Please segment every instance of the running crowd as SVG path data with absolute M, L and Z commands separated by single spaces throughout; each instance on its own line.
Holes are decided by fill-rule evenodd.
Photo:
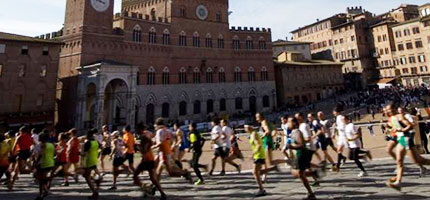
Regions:
M 130 126 L 126 126 L 121 132 L 117 131 L 110 133 L 107 126 L 103 126 L 101 131 L 94 129 L 90 130 L 83 136 L 79 137 L 76 129 L 56 135 L 44 130 L 39 134 L 27 127 L 21 127 L 18 134 L 11 132 L 0 134 L 0 179 L 5 175 L 4 183 L 11 191 L 21 173 L 33 173 L 40 192 L 36 199 L 44 199 L 49 193 L 54 177 L 61 177 L 65 180 L 62 186 L 69 186 L 69 177 L 79 183 L 79 176 L 83 176 L 93 194 L 88 199 L 98 199 L 101 182 L 105 174 L 105 162 L 108 157 L 112 164 L 112 185 L 108 190 L 116 190 L 117 179 L 120 173 L 132 175 L 134 184 L 142 189 L 145 195 L 153 196 L 158 191 L 162 199 L 168 199 L 162 187 L 161 179 L 164 168 L 170 177 L 180 177 L 197 186 L 206 183 L 199 169 L 204 169 L 209 176 L 213 176 L 217 161 L 221 159 L 221 170 L 217 175 L 226 176 L 225 169 L 226 164 L 232 165 L 240 173 L 241 165 L 234 163 L 236 159 L 244 159 L 238 144 L 239 138 L 235 131 L 228 126 L 228 121 L 217 118 L 213 118 L 210 142 L 214 152 L 210 166 L 199 163 L 206 140 L 197 130 L 196 124 L 190 123 L 186 134 L 176 123 L 171 131 L 162 118 L 155 120 L 154 134 L 144 127 L 139 127 L 137 133 L 132 133 Z M 339 172 L 347 159 L 354 161 L 360 172 L 357 177 L 366 177 L 368 173 L 360 160 L 372 160 L 370 151 L 363 149 L 361 128 L 355 125 L 349 117 L 342 114 L 342 108 L 337 107 L 333 110 L 334 120 L 327 119 L 323 112 L 303 114 L 298 112 L 293 116 L 281 116 L 281 132 L 260 113 L 255 114 L 255 124 L 244 125 L 244 130 L 248 136 L 254 163 L 252 172 L 259 189 L 256 193 L 256 197 L 265 196 L 266 192 L 263 184 L 268 181 L 267 174 L 272 171 L 279 171 L 279 165 L 284 164 L 291 166 L 291 174 L 301 180 L 308 193 L 306 199 L 317 199 L 311 187 L 320 187 L 320 181 L 326 174 L 327 168 L 333 173 Z M 387 104 L 383 110 L 389 119 L 385 126 L 388 154 L 396 161 L 396 176 L 387 180 L 386 186 L 401 191 L 404 167 L 403 163 L 406 153 L 420 168 L 423 175 L 427 172 L 423 165 L 430 165 L 430 161 L 420 155 L 418 147 L 414 142 L 416 118 L 406 112 L 400 106 L 397 110 L 393 104 Z M 278 136 L 283 136 L 284 144 L 282 151 L 285 158 L 277 159 L 273 158 L 273 152 L 276 148 L 274 139 Z M 185 152 L 192 152 L 192 158 L 189 162 L 189 170 L 183 165 Z M 152 184 L 142 184 L 140 174 L 146 171 Z M 137 152 L 141 154 L 140 164 L 135 164 L 134 159 Z M 328 152 L 331 148 L 338 156 L 333 159 Z M 195 173 L 197 180 L 193 181 L 191 170 Z M 345 156 L 345 149 L 349 149 L 349 155 Z M 313 182 L 308 181 L 308 176 Z

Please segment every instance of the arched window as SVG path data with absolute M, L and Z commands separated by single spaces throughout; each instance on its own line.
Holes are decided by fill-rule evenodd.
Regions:
M 206 108 L 207 106 L 206 112 L 207 110 L 207 114 L 215 112 L 214 111 L 214 101 L 210 99 L 211 100 L 207 100 L 207 105 Z
M 222 98 L 221 100 L 220 98 L 220 111 L 226 111 L 227 106 L 226 103 L 226 99 Z
M 149 124 L 153 123 L 154 121 L 154 104 L 148 104 L 146 107 L 146 123 Z
M 223 35 L 220 34 L 218 38 L 217 43 L 219 45 L 217 45 L 219 49 L 223 49 L 224 47 L 224 40 Z
M 205 45 L 206 43 L 206 48 L 212 48 L 213 46 L 212 42 L 212 38 L 211 34 L 208 33 L 206 36 Z
M 226 78 L 225 71 L 223 67 L 222 66 L 219 70 L 219 75 L 218 79 L 220 80 L 217 80 L 221 83 L 222 83 L 226 82 Z
M 212 68 L 209 67 L 206 71 L 206 83 L 213 83 L 213 73 Z
M 233 49 L 238 50 L 240 49 L 240 40 L 238 36 L 236 34 L 233 38 Z
M 196 67 L 193 72 L 193 83 L 196 84 L 200 84 L 201 82 L 201 76 L 200 69 Z
M 163 69 L 162 78 L 162 84 L 165 85 L 169 84 L 170 80 L 169 82 L 169 69 L 170 68 L 166 67 Z
M 162 106 L 162 117 L 165 118 L 169 118 L 170 110 L 170 104 L 168 103 L 163 103 Z
M 268 75 L 267 68 L 263 66 L 260 73 L 262 74 L 260 74 L 261 76 L 261 80 L 264 81 L 268 81 Z
M 237 97 L 235 100 L 235 106 L 236 110 L 242 110 L 243 108 L 243 102 L 241 97 Z
M 238 67 L 235 68 L 234 77 L 234 81 L 237 83 L 242 82 L 242 73 L 240 68 Z
M 154 21 L 156 21 L 156 13 L 155 8 L 152 8 L 150 13 L 151 15 L 151 19 Z
M 187 103 L 185 101 L 181 101 L 179 104 L 179 116 L 183 116 L 187 115 Z
M 269 96 L 265 95 L 264 97 L 263 95 L 263 107 L 266 108 L 270 107 L 270 100 Z
M 246 40 L 246 49 L 248 50 L 252 50 L 253 48 L 253 41 L 252 37 L 248 36 Z
M 248 70 L 248 81 L 250 82 L 254 82 L 255 80 L 255 72 L 253 67 L 250 67 Z
M 200 37 L 198 33 L 196 31 L 193 35 L 193 47 L 200 47 Z
M 186 84 L 187 82 L 187 75 L 186 70 L 183 66 L 180 70 L 179 75 L 179 83 L 182 84 Z
M 147 84 L 150 85 L 154 85 L 155 83 L 155 70 L 152 66 L 148 69 L 147 78 Z
M 264 37 L 260 37 L 259 42 L 259 49 L 267 49 L 267 47 L 266 42 Z
M 187 46 L 187 37 L 185 32 L 183 30 L 180 34 L 179 39 L 179 46 Z
M 150 27 L 152 28 L 149 30 L 149 37 L 148 42 L 151 44 L 155 44 L 156 42 L 156 29 L 154 27 Z
M 136 25 L 133 30 L 133 38 L 132 38 L 134 42 L 142 42 L 142 34 L 141 27 L 138 25 Z
M 169 45 L 170 43 L 170 33 L 168 29 L 165 29 L 163 32 L 163 44 L 165 45 Z
M 201 102 L 197 100 L 196 100 L 193 105 L 193 113 L 196 114 L 200 114 L 201 112 Z

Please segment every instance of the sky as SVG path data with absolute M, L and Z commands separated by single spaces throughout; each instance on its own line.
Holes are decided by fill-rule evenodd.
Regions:
M 230 26 L 255 27 L 263 27 L 272 29 L 272 36 L 273 40 L 284 39 L 291 36 L 290 32 L 298 28 L 314 22 L 318 19 L 323 19 L 331 16 L 337 13 L 345 12 L 346 7 L 361 6 L 366 10 L 376 14 L 380 14 L 398 7 L 403 3 L 422 5 L 428 2 L 425 0 L 297 0 L 229 0 L 230 4 L 229 10 L 233 12 L 230 16 Z M 65 6 L 66 0 L 0 0 L 0 31 L 31 36 L 35 36 L 50 32 L 58 31 L 64 22 Z M 121 0 L 115 0 L 115 12 L 121 11 Z

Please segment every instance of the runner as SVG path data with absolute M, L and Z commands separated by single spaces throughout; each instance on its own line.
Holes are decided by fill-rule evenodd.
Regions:
M 292 149 L 288 149 L 288 142 L 291 138 L 291 133 L 293 131 L 288 128 L 288 116 L 282 116 L 281 119 L 281 128 L 283 131 L 284 141 L 284 145 L 282 149 L 282 153 L 284 154 L 286 162 L 290 164 L 288 165 L 291 165 L 291 162 L 295 157 Z
M 193 184 L 198 185 L 204 184 L 204 180 L 202 176 L 199 168 L 203 168 L 207 171 L 208 166 L 199 164 L 199 160 L 201 156 L 203 151 L 202 152 L 203 145 L 204 147 L 205 140 L 201 135 L 196 129 L 196 125 L 195 123 L 191 123 L 190 125 L 189 123 L 190 139 L 191 145 L 188 151 L 192 151 L 193 153 L 191 164 L 192 169 L 193 168 L 196 175 L 199 179 L 198 181 Z
M 333 111 L 333 115 L 334 115 L 336 119 L 336 123 L 333 125 L 335 128 L 337 132 L 337 139 L 334 134 L 333 138 L 336 138 L 337 142 L 337 152 L 338 156 L 337 163 L 336 167 L 338 172 L 340 170 L 341 162 L 343 162 L 343 165 L 346 161 L 346 157 L 343 155 L 343 151 L 346 146 L 347 148 L 347 141 L 345 133 L 345 128 L 344 117 L 346 116 L 341 115 L 341 111 L 340 107 L 336 107 Z
M 242 140 L 237 136 L 237 135 L 235 130 L 234 130 L 230 140 L 231 142 L 231 149 L 229 154 L 228 157 L 230 160 L 241 159 L 243 162 L 244 158 L 244 157 L 240 149 L 239 144 L 238 142 Z
M 33 140 L 29 131 L 27 127 L 24 126 L 20 128 L 19 132 L 20 134 L 16 139 L 14 146 L 12 147 L 12 151 L 17 151 L 17 155 L 18 163 L 14 170 L 14 175 L 12 180 L 12 184 L 13 186 L 15 182 L 18 178 L 19 173 L 27 173 L 31 171 L 26 169 L 28 159 L 31 157 L 31 147 L 33 144 Z
M 55 165 L 54 174 L 56 173 L 57 169 L 61 167 L 61 171 L 64 178 L 64 183 L 60 185 L 65 187 L 69 186 L 68 176 L 69 174 L 68 169 L 70 165 L 68 160 L 67 151 L 68 147 L 67 145 L 68 137 L 66 133 L 60 133 L 59 138 L 59 142 L 56 147 L 56 161 Z
M 183 169 L 182 162 L 182 160 L 185 154 L 185 137 L 184 133 L 180 128 L 178 123 L 175 123 L 173 127 L 174 133 L 173 152 L 175 164 L 181 169 Z
M 100 158 L 100 162 L 103 173 L 105 170 L 104 160 L 106 156 L 110 155 L 112 151 L 111 146 L 111 135 L 108 129 L 108 126 L 106 125 L 105 124 L 102 128 L 103 133 L 97 135 L 101 135 L 103 136 L 101 145 L 102 149 L 102 152 Z
M 222 162 L 220 175 L 223 176 L 225 175 L 225 160 L 228 155 L 228 152 L 224 152 L 223 148 L 224 140 L 227 138 L 225 134 L 219 124 L 220 124 L 220 119 L 216 117 L 212 119 L 212 124 L 211 139 L 213 146 L 214 154 L 212 158 L 212 162 L 211 169 L 209 173 L 210 176 L 212 176 L 215 168 L 216 166 L 216 160 L 219 156 L 221 159 L 221 164 Z
M 171 131 L 166 128 L 164 122 L 163 118 L 158 118 L 155 123 L 156 135 L 156 144 L 151 149 L 159 149 L 159 162 L 157 170 L 158 179 L 157 177 L 158 182 L 161 182 L 160 179 L 163 168 L 163 166 L 165 167 L 171 177 L 180 177 L 182 176 L 192 184 L 191 174 L 185 170 L 180 169 L 175 165 L 173 160 L 172 155 L 171 145 L 172 135 Z
M 318 140 L 317 141 L 320 147 L 324 154 L 324 160 L 329 160 L 330 163 L 332 163 L 332 167 L 331 171 L 337 171 L 337 167 L 333 159 L 328 152 L 328 147 L 329 147 L 333 148 L 331 149 L 336 152 L 336 149 L 332 140 L 332 132 L 330 129 L 332 125 L 332 121 L 331 123 L 330 120 L 325 119 L 325 114 L 321 111 L 317 113 L 318 122 L 321 126 L 321 130 L 324 132 L 322 134 L 318 136 Z
M 138 165 L 133 177 L 134 179 L 134 184 L 142 188 L 143 190 L 146 186 L 140 182 L 139 176 L 143 171 L 147 171 L 149 175 L 150 179 L 152 183 L 160 193 L 161 197 L 160 200 L 164 200 L 168 198 L 167 197 L 162 188 L 157 178 L 157 175 L 155 169 L 155 165 L 154 156 L 152 152 L 152 139 L 151 135 L 147 134 L 150 132 L 144 130 L 144 128 L 143 127 L 143 131 L 140 144 L 140 150 L 142 155 L 142 159 L 140 164 Z M 161 124 L 157 119 L 156 123 Z
M 9 169 L 10 162 L 9 161 L 10 151 L 11 153 L 11 147 L 5 139 L 5 135 L 1 134 L 0 135 L 0 180 L 5 174 L 6 178 L 5 183 L 10 190 L 12 186 L 11 183 L 11 175 Z
M 81 146 L 80 141 L 77 136 L 77 130 L 73 128 L 74 129 L 69 130 L 70 140 L 69 140 L 67 145 L 68 147 L 67 152 L 68 160 L 70 164 L 69 168 L 70 167 L 73 166 L 74 168 L 74 178 L 76 183 L 80 182 L 79 181 L 78 174 L 79 174 L 78 169 L 79 171 L 79 164 L 78 166 L 80 159 L 80 150 Z
M 9 154 L 10 169 L 13 170 L 14 170 L 16 166 L 17 156 L 17 151 L 12 149 L 16 141 L 16 133 L 13 131 L 7 131 L 9 132 L 5 133 L 6 139 L 7 137 L 6 141 L 11 149 L 10 156 Z M 12 179 L 11 178 L 10 182 L 11 180 L 11 184 L 12 183 Z
M 42 200 L 49 194 L 49 190 L 50 186 L 53 176 L 52 177 L 53 170 L 55 166 L 55 162 L 54 158 L 55 154 L 55 148 L 54 144 L 50 142 L 49 138 L 49 134 L 45 133 L 40 134 L 41 149 L 41 153 L 39 158 L 38 159 L 38 164 L 36 174 L 35 173 L 37 181 L 38 179 L 39 185 L 39 196 L 35 199 L 38 200 Z M 48 176 L 51 172 L 51 176 L 49 178 Z
M 357 175 L 359 176 L 357 177 L 364 177 L 368 175 L 361 162 L 360 161 L 360 153 L 362 152 L 361 148 L 361 144 L 360 137 L 362 136 L 361 129 L 353 124 L 348 116 L 344 116 L 344 121 L 346 125 L 345 129 L 345 133 L 348 141 L 348 146 L 350 153 L 349 158 L 355 162 L 357 166 L 361 171 L 361 173 Z M 366 155 L 370 160 L 371 158 L 370 151 L 365 151 Z
M 124 164 L 125 160 L 126 160 L 124 155 L 123 148 L 123 142 L 121 138 L 120 137 L 120 132 L 115 130 L 112 134 L 112 138 L 113 138 L 111 146 L 113 147 L 110 156 L 110 160 L 114 159 L 113 160 L 113 167 L 112 171 L 113 175 L 113 184 L 111 188 L 108 189 L 111 190 L 115 190 L 117 189 L 116 185 L 117 181 L 117 177 L 118 177 L 121 171 L 118 167 L 121 167 L 124 169 L 128 170 L 128 166 Z
M 130 171 L 133 172 L 135 171 L 134 164 L 134 157 L 135 149 L 134 151 L 135 145 L 135 138 L 133 134 L 132 132 L 131 134 L 131 129 L 130 125 L 127 125 L 123 130 L 123 137 L 122 139 L 124 143 L 124 147 L 125 157 L 127 161 L 128 159 L 128 166 Z
M 279 171 L 276 165 L 270 168 L 265 168 L 267 169 L 262 170 L 262 166 L 266 163 L 265 157 L 265 153 L 263 141 L 259 134 L 255 131 L 253 127 L 249 125 L 245 125 L 244 127 L 246 132 L 250 134 L 250 136 L 249 143 L 250 143 L 253 155 L 254 164 L 253 171 L 253 175 L 258 185 L 259 189 L 259 190 L 255 195 L 255 197 L 259 197 L 264 196 L 266 195 L 266 191 L 264 189 L 261 176 L 262 174 L 266 174 L 271 171 Z
M 227 120 L 222 119 L 220 123 L 222 130 L 225 136 L 222 147 L 223 147 L 223 153 L 224 151 L 227 155 L 226 159 L 225 157 L 225 162 L 231 165 L 236 168 L 239 173 L 241 172 L 241 166 L 237 164 L 232 160 L 235 158 L 227 156 L 230 154 L 231 146 L 232 146 L 231 141 L 234 134 L 234 130 L 229 127 L 228 128 L 228 124 Z
M 88 197 L 90 199 L 98 199 L 99 194 L 97 190 L 98 190 L 101 181 L 101 177 L 102 176 L 98 175 L 93 178 L 92 175 L 93 170 L 95 172 L 97 168 L 98 162 L 99 146 L 99 142 L 94 139 L 94 134 L 98 132 L 95 130 L 91 130 L 87 132 L 86 139 L 87 140 L 84 145 L 83 156 L 82 161 L 83 159 L 84 165 L 84 175 L 83 175 L 88 185 L 92 192 L 92 196 Z M 96 184 L 96 186 L 94 185 L 93 180 Z
M 41 149 L 40 148 L 39 134 L 35 131 L 37 130 L 33 128 L 31 131 L 31 136 L 33 140 L 33 144 L 31 148 L 31 152 L 32 154 L 31 159 L 32 163 L 32 167 L 34 167 L 38 164 L 37 163 L 36 161 L 39 155 Z
M 311 166 L 311 159 L 308 157 L 312 157 L 309 151 L 306 147 L 306 143 L 303 135 L 299 129 L 299 121 L 293 117 L 288 117 L 288 126 L 290 130 L 292 130 L 291 136 L 291 140 L 287 143 L 289 149 L 293 149 L 297 151 L 296 152 L 297 163 L 291 170 L 292 175 L 297 178 L 300 178 L 306 189 L 307 189 L 308 193 L 307 197 L 304 199 L 311 200 L 316 199 L 314 192 L 313 192 L 308 180 L 307 177 L 313 177 L 317 182 L 318 176 L 318 172 L 309 170 Z
M 256 116 L 256 120 L 259 124 L 260 122 L 260 134 L 263 136 L 264 148 L 266 152 L 266 161 L 267 161 L 265 166 L 267 169 L 267 163 L 270 165 L 272 165 L 272 161 L 273 157 L 272 156 L 272 152 L 274 148 L 273 141 L 273 136 L 274 132 L 273 125 L 266 120 L 263 114 L 259 113 L 257 113 Z

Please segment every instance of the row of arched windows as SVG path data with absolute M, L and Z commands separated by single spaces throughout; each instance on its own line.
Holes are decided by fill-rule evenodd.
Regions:
M 202 73 L 199 67 L 195 67 L 192 72 L 192 82 L 190 83 L 198 84 L 202 83 Z M 149 67 L 147 74 L 147 85 L 156 85 L 156 73 L 154 67 Z M 161 80 L 163 85 L 170 84 L 170 71 L 168 67 L 165 67 L 161 74 Z M 185 84 L 189 83 L 187 77 L 187 72 L 186 68 L 182 67 L 179 71 L 179 84 Z M 205 83 L 214 83 L 214 73 L 212 68 L 207 68 L 206 73 L 205 71 L 204 77 Z M 247 78 L 248 82 L 252 82 L 256 81 L 255 69 L 252 67 L 248 67 Z M 242 71 L 240 67 L 236 67 L 234 73 L 234 82 L 238 83 L 242 81 Z M 226 74 L 224 68 L 221 67 L 218 71 L 218 82 L 222 83 L 226 81 Z M 268 81 L 268 72 L 266 67 L 262 67 L 260 73 L 260 81 Z
M 133 30 L 132 39 L 135 42 L 142 43 L 142 30 L 140 26 L 136 25 Z M 153 44 L 157 44 L 157 33 L 155 28 L 151 27 L 148 34 L 148 43 Z M 168 29 L 164 29 L 162 37 L 162 45 L 170 45 L 170 33 Z M 199 33 L 195 32 L 192 38 L 192 47 L 201 47 L 201 39 Z M 178 46 L 187 46 L 187 34 L 183 30 L 179 35 Z M 213 40 L 211 34 L 208 33 L 204 41 L 204 47 L 209 48 L 213 48 Z M 237 50 L 241 49 L 241 43 L 239 38 L 236 34 L 233 38 L 232 43 L 233 49 Z M 245 43 L 245 47 L 248 51 L 254 49 L 254 42 L 251 36 L 248 36 Z M 225 47 L 224 42 L 224 38 L 222 34 L 220 34 L 217 39 L 217 48 L 221 49 Z M 258 49 L 267 49 L 266 42 L 264 37 L 260 37 L 258 43 Z

